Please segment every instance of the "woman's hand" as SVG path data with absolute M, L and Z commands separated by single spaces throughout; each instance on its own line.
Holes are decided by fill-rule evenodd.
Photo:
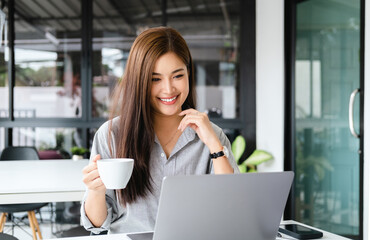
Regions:
M 213 129 L 210 121 L 206 113 L 199 112 L 194 109 L 188 109 L 181 112 L 178 116 L 185 116 L 180 123 L 178 129 L 184 131 L 187 126 L 191 127 L 195 131 L 199 137 L 209 149 L 211 153 L 212 152 L 217 152 L 222 150 L 222 145 L 216 134 Z
M 101 193 L 105 194 L 106 188 L 101 179 L 97 168 L 97 162 L 100 158 L 101 160 L 100 153 L 93 158 L 93 160 L 85 167 L 84 167 L 82 171 L 83 175 L 83 181 L 84 183 L 90 191 L 93 191 L 97 193 Z
M 97 165 L 97 161 L 102 158 L 98 153 L 86 167 L 84 167 L 82 171 L 83 175 L 83 181 L 89 190 L 84 206 L 86 215 L 93 225 L 95 227 L 101 227 L 105 220 L 107 216 L 107 210 L 105 196 L 106 188 L 102 181 L 98 172 Z
M 209 149 L 211 153 L 222 151 L 223 147 L 220 141 L 212 127 L 211 123 L 208 118 L 207 114 L 198 112 L 194 109 L 188 109 L 181 112 L 178 116 L 185 116 L 180 123 L 178 129 L 184 131 L 187 126 L 191 127 L 196 132 L 199 137 L 203 142 Z M 223 156 L 216 159 L 213 159 L 213 163 L 214 169 L 215 174 L 224 174 L 233 173 L 233 169 L 230 164 L 226 156 Z

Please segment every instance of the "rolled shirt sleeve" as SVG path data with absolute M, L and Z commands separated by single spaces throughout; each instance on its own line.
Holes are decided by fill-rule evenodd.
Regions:
M 85 210 L 85 202 L 88 194 L 88 190 L 87 188 L 81 205 L 81 221 L 83 225 L 86 230 L 91 231 L 96 234 L 106 230 L 109 231 L 111 223 L 124 216 L 124 209 L 121 208 L 121 211 L 119 211 L 117 199 L 114 190 L 107 190 L 106 195 L 107 217 L 101 227 L 95 227 L 91 222 L 87 216 Z M 108 137 L 106 131 L 101 131 L 100 129 L 107 129 L 108 127 L 109 121 L 102 125 L 96 133 L 94 137 L 93 143 L 91 151 L 90 162 L 97 154 L 101 154 L 101 159 L 112 158 L 112 156 L 110 153 L 108 145 Z M 114 139 L 112 134 L 112 142 L 114 145 Z M 114 147 L 112 147 L 113 155 L 114 157 Z
M 85 200 L 87 196 L 87 192 L 85 195 L 84 201 L 82 202 L 81 211 L 81 220 L 83 225 L 85 229 L 94 233 L 97 234 L 103 231 L 108 231 L 110 230 L 110 226 L 113 221 L 113 219 L 117 219 L 118 217 L 118 211 L 116 203 L 111 197 L 106 194 L 106 195 L 107 217 L 101 227 L 95 227 L 91 222 L 87 216 L 85 210 L 84 206 L 85 204 Z

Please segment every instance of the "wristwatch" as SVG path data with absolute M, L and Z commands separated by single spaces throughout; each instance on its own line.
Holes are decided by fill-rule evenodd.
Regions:
M 229 155 L 229 152 L 226 146 L 223 146 L 223 150 L 219 152 L 211 153 L 210 156 L 211 159 L 215 159 L 222 156 L 226 156 L 228 159 Z

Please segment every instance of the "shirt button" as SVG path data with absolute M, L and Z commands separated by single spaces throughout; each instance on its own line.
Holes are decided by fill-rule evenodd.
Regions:
M 165 157 L 165 154 L 163 153 L 161 153 L 161 157 Z

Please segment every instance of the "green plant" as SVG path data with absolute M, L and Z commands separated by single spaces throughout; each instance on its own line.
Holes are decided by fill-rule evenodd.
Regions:
M 324 179 L 326 172 L 330 172 L 334 171 L 334 168 L 331 163 L 326 157 L 322 156 L 316 156 L 312 154 L 310 154 L 306 156 L 304 156 L 303 151 L 303 143 L 298 141 L 297 140 L 296 149 L 296 176 L 298 176 L 298 179 L 303 179 L 304 176 L 309 176 L 308 172 L 312 169 L 313 171 L 312 177 L 313 177 L 319 181 L 321 181 Z
M 239 164 L 238 165 L 239 169 L 241 173 L 252 172 L 256 172 L 257 170 L 257 165 L 258 165 L 263 162 L 268 161 L 273 159 L 273 156 L 269 153 L 263 150 L 257 149 L 249 156 L 249 157 Z M 231 146 L 232 151 L 235 159 L 238 164 L 241 157 L 242 157 L 245 150 L 246 144 L 246 142 L 243 136 L 240 135 L 236 137 Z
M 85 148 L 81 147 L 78 147 L 76 146 L 71 148 L 71 153 L 74 155 L 81 155 L 81 156 L 88 152 L 89 152 L 89 150 Z

